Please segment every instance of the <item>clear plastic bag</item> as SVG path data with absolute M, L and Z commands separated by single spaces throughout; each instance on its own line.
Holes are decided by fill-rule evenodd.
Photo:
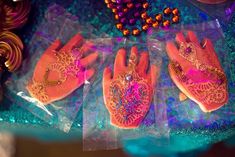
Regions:
M 82 86 L 76 90 L 66 97 L 58 101 L 55 101 L 49 104 L 44 105 L 31 96 L 26 88 L 26 87 L 31 79 L 38 61 L 50 45 L 57 39 L 61 40 L 62 45 L 65 45 L 68 41 L 71 38 L 80 31 L 85 41 L 89 41 L 85 39 L 90 37 L 90 33 L 84 31 L 83 32 L 84 28 L 80 26 L 76 17 L 72 15 L 67 12 L 61 7 L 55 4 L 50 7 L 45 14 L 45 19 L 38 27 L 30 42 L 27 46 L 26 52 L 28 52 L 26 58 L 23 62 L 21 67 L 19 71 L 11 76 L 6 82 L 5 85 L 7 92 L 5 93 L 7 97 L 24 108 L 25 108 L 35 115 L 52 125 L 54 127 L 58 128 L 66 133 L 70 130 L 72 123 L 81 107 L 83 99 L 83 90 Z M 88 28 L 92 28 L 88 26 L 85 27 Z
M 226 23 L 230 21 L 231 17 L 232 17 L 235 10 L 235 1 L 233 0 L 227 0 L 223 2 L 223 0 L 213 0 L 215 1 L 209 0 L 202 0 L 200 1 L 205 1 L 204 3 L 199 1 L 200 0 L 187 0 L 191 3 L 205 12 L 210 16 L 216 19 L 219 19 L 221 22 Z M 223 3 L 218 3 L 221 2 Z
M 182 31 L 185 35 L 188 30 L 195 32 L 199 41 L 203 41 L 204 38 L 207 38 L 211 40 L 213 44 L 219 60 L 222 67 L 226 75 L 228 88 L 229 98 L 227 103 L 222 107 L 215 111 L 206 113 L 201 110 L 197 104 L 189 99 L 181 102 L 179 99 L 179 94 L 180 92 L 169 76 L 168 70 L 165 70 L 161 77 L 164 81 L 161 87 L 161 84 L 158 90 L 165 89 L 165 99 L 167 106 L 168 123 L 172 131 L 179 129 L 191 129 L 196 130 L 201 128 L 206 130 L 211 129 L 222 129 L 230 127 L 234 124 L 235 113 L 234 106 L 234 101 L 235 95 L 233 91 L 234 89 L 234 72 L 232 66 L 233 63 L 231 55 L 233 55 L 226 48 L 226 43 L 222 29 L 220 24 L 217 19 L 214 21 L 192 25 L 187 25 L 179 27 L 175 27 L 169 30 L 164 31 L 156 31 L 152 30 L 148 32 L 148 44 L 152 45 L 156 42 L 161 41 L 175 41 L 175 34 Z M 162 69 L 168 69 L 169 59 L 166 53 L 163 56 L 163 62 Z
M 84 99 L 83 108 L 83 146 L 84 150 L 114 149 L 121 147 L 122 142 L 130 140 L 137 139 L 141 137 L 153 137 L 160 138 L 164 137 L 168 138 L 168 134 L 169 130 L 167 122 L 165 103 L 158 98 L 161 93 L 158 88 L 158 82 L 155 88 L 155 92 L 154 97 L 147 114 L 141 123 L 138 128 L 132 129 L 122 129 L 115 126 L 111 125 L 110 120 L 110 114 L 106 108 L 104 103 L 102 83 L 103 75 L 104 68 L 108 66 L 113 70 L 113 65 L 114 61 L 117 51 L 121 48 L 125 48 L 128 56 L 130 55 L 130 48 L 137 45 L 139 54 L 145 50 L 149 52 L 150 64 L 153 64 L 159 67 L 161 66 L 161 62 L 162 44 L 160 43 L 156 44 L 155 47 L 156 51 L 148 51 L 148 47 L 144 44 L 139 43 L 137 42 L 129 41 L 125 38 L 104 38 L 102 39 L 96 39 L 96 47 L 100 53 L 102 51 L 102 59 L 99 64 L 100 64 L 98 72 L 91 83 L 84 86 L 84 95 L 86 95 Z
M 192 25 L 183 25 L 166 30 L 150 30 L 148 33 L 148 43 L 149 47 L 154 47 L 154 45 L 160 41 L 164 42 L 169 41 L 175 41 L 175 34 L 181 31 L 185 33 L 189 30 L 194 31 L 200 41 L 206 37 L 212 40 L 213 43 L 221 64 L 227 76 L 228 84 L 229 100 L 227 104 L 218 110 L 208 113 L 203 112 L 196 103 L 188 99 L 183 102 L 179 101 L 179 95 L 180 91 L 171 79 L 168 70 L 169 59 L 165 50 L 162 56 L 162 67 L 159 86 L 159 90 L 162 91 L 163 98 L 159 98 L 166 103 L 168 123 L 170 130 L 169 134 L 170 138 L 169 139 L 160 139 L 144 138 L 123 143 L 127 152 L 133 156 L 135 155 L 140 156 L 153 156 L 164 155 L 168 156 L 173 154 L 199 148 L 207 148 L 210 144 L 229 138 L 233 135 L 232 131 L 234 127 L 234 103 L 235 93 L 234 95 L 235 84 L 234 75 L 235 77 L 234 58 L 234 54 L 232 50 L 229 46 L 231 46 L 231 42 L 225 40 L 224 35 L 219 23 L 216 19 L 215 21 Z M 166 146 L 161 144 L 168 140 Z

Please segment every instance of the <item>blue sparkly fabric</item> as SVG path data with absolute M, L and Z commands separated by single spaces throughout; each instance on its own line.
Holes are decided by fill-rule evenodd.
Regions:
M 223 124 L 215 122 L 206 127 L 197 123 L 186 128 L 182 125 L 180 121 L 176 121 L 168 124 L 171 129 L 170 134 L 170 141 L 168 145 L 160 147 L 156 147 L 159 142 L 161 142 L 161 139 L 155 140 L 147 138 L 132 140 L 134 141 L 127 141 L 123 142 L 125 150 L 134 155 L 149 155 L 162 153 L 166 152 L 171 153 L 187 151 L 202 147 L 230 137 L 235 134 L 235 130 L 234 123 L 226 122 L 226 120 Z M 114 37 L 123 35 L 115 28 L 115 23 L 114 19 L 111 15 L 111 11 L 107 9 L 103 1 L 89 0 L 82 1 L 80 0 L 32 0 L 32 9 L 28 23 L 20 30 L 15 31 L 23 40 L 26 48 L 38 26 L 42 21 L 45 12 L 51 4 L 56 3 L 64 7 L 69 12 L 77 16 L 81 24 L 91 24 L 96 30 L 95 35 L 99 36 L 105 32 L 107 34 Z M 6 99 L 0 107 L 0 115 L 1 129 L 12 131 L 18 134 L 29 135 L 48 140 L 57 139 L 66 139 L 75 138 L 80 139 L 82 135 L 82 111 L 79 112 L 69 134 L 66 134 L 56 129 L 51 128 L 50 125 L 36 117 L 30 113 Z M 157 13 L 167 6 L 172 7 L 178 7 L 181 12 L 181 24 L 192 24 L 205 22 L 214 19 L 186 1 L 156 0 L 149 0 L 150 6 L 151 4 L 150 12 Z M 225 37 L 225 50 L 229 52 L 230 63 L 235 63 L 235 16 L 229 21 L 231 22 L 222 25 Z M 230 67 L 233 82 L 235 82 L 235 64 L 231 64 Z M 180 116 L 172 110 L 169 110 L 169 114 L 176 118 Z M 235 93 L 235 84 L 231 84 L 230 92 Z M 170 105 L 173 100 L 171 97 L 167 99 L 170 109 Z M 140 38 L 145 39 L 147 35 L 143 34 Z M 131 40 L 139 40 L 136 38 L 131 36 Z M 147 149 L 142 150 L 143 146 Z

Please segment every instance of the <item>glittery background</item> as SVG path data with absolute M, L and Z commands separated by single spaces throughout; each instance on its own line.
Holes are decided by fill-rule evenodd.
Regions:
M 79 22 L 82 24 L 89 23 L 99 31 L 93 32 L 98 36 L 104 32 L 111 36 L 120 36 L 121 34 L 114 26 L 115 22 L 111 14 L 110 10 L 106 8 L 103 1 L 88 0 L 84 1 L 78 0 L 40 0 L 42 1 L 32 0 L 32 10 L 29 21 L 25 27 L 15 32 L 23 39 L 23 41 L 26 47 L 36 30 L 37 26 L 41 21 L 43 19 L 45 10 L 52 4 L 56 3 L 66 8 L 66 10 L 75 15 L 79 18 Z M 9 100 L 4 100 L 4 104 L 0 106 L 0 120 L 1 124 L 0 128 L 11 130 L 19 134 L 36 136 L 47 140 L 60 139 L 81 138 L 82 118 L 82 113 L 80 110 L 69 134 L 65 134 L 57 130 L 50 128 L 50 125 L 18 106 L 13 104 Z M 234 123 L 225 121 L 222 123 L 215 122 L 208 126 L 202 125 L 198 122 L 193 125 L 188 125 L 192 127 L 184 128 L 179 121 L 170 124 L 171 132 L 171 138 L 174 141 L 167 146 L 158 150 L 154 145 L 149 145 L 149 149 L 147 153 L 154 154 L 160 151 L 168 150 L 168 152 L 174 152 L 190 150 L 196 148 L 227 138 L 234 135 Z M 156 13 L 158 12 L 167 6 L 179 8 L 182 16 L 181 23 L 186 24 L 200 23 L 213 19 L 193 6 L 188 4 L 188 2 L 152 0 L 148 2 L 152 5 L 151 12 Z M 235 59 L 235 17 L 233 17 L 229 23 L 223 23 L 222 27 L 225 35 L 225 51 L 231 52 L 229 54 L 230 63 L 234 63 Z M 137 153 L 139 146 L 141 149 L 142 144 L 150 140 L 146 139 L 141 139 L 136 141 L 124 143 L 127 151 L 133 154 Z M 231 64 L 230 66 L 232 82 L 230 92 L 235 93 L 235 64 Z M 178 116 L 174 110 L 170 110 L 170 103 L 174 100 L 170 97 L 167 101 L 169 102 L 169 114 L 176 117 Z M 138 38 L 146 39 L 145 34 Z M 133 36 L 132 40 L 137 40 Z

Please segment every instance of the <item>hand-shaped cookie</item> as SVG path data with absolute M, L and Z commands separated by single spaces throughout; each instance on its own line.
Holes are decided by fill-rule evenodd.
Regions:
M 110 114 L 110 118 L 111 124 L 117 127 L 127 129 L 134 128 L 138 127 L 141 122 L 144 118 L 148 111 L 153 98 L 154 90 L 159 72 L 159 67 L 152 64 L 148 71 L 149 57 L 148 52 L 141 52 L 138 63 L 138 53 L 136 47 L 132 47 L 128 65 L 126 67 L 126 53 L 125 49 L 120 49 L 117 53 L 114 65 L 114 69 L 113 76 L 111 69 L 107 67 L 104 71 L 103 76 L 103 92 L 105 105 L 108 110 Z
M 57 40 L 45 51 L 36 65 L 32 79 L 27 85 L 27 89 L 32 96 L 45 105 L 57 100 L 63 99 L 70 94 L 79 87 L 95 73 L 93 68 L 86 70 L 86 67 L 91 64 L 97 59 L 99 53 L 93 53 L 86 55 L 89 51 L 90 46 L 91 48 L 91 43 L 87 43 L 83 44 L 83 40 L 81 35 L 77 34 L 62 48 L 59 50 L 61 44 L 60 40 Z
M 221 107 L 226 103 L 228 99 L 227 82 L 226 76 L 221 66 L 218 58 L 214 49 L 212 42 L 208 39 L 204 39 L 204 41 L 201 45 L 193 31 L 188 31 L 187 37 L 184 36 L 183 33 L 178 33 L 176 36 L 176 40 L 178 47 L 172 42 L 167 42 L 166 47 L 167 53 L 170 59 L 170 62 L 168 66 L 169 73 L 173 81 L 183 94 L 192 100 L 197 103 L 204 112 L 208 112 L 213 111 Z

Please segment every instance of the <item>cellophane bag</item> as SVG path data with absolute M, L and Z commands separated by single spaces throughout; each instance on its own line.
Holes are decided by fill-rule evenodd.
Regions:
M 14 102 L 19 105 L 26 109 L 38 117 L 47 122 L 53 126 L 65 132 L 69 131 L 78 111 L 80 110 L 83 100 L 83 90 L 82 86 L 74 91 L 73 93 L 62 99 L 51 103 L 46 105 L 42 104 L 30 95 L 26 88 L 28 82 L 31 80 L 36 64 L 46 49 L 57 39 L 61 40 L 62 45 L 65 45 L 75 34 L 80 33 L 84 37 L 85 41 L 88 41 L 88 38 L 91 37 L 91 33 L 87 31 L 86 33 L 84 30 L 94 30 L 89 26 L 81 26 L 78 22 L 78 18 L 65 11 L 65 9 L 58 5 L 54 4 L 48 8 L 48 9 L 45 13 L 45 18 L 37 28 L 35 33 L 32 38 L 30 42 L 27 46 L 24 54 L 26 57 L 23 61 L 22 65 L 18 72 L 12 74 L 5 84 L 6 91 L 5 95 Z
M 179 95 L 180 91 L 173 82 L 170 77 L 167 69 L 168 69 L 169 60 L 167 55 L 168 54 L 164 53 L 163 58 L 162 70 L 162 79 L 160 80 L 164 80 L 160 86 L 159 84 L 159 90 L 163 91 L 165 99 L 167 106 L 167 112 L 169 127 L 171 128 L 171 132 L 175 131 L 178 129 L 193 129 L 195 131 L 202 129 L 205 129 L 209 134 L 211 129 L 214 131 L 218 131 L 234 126 L 235 112 L 234 101 L 235 97 L 234 88 L 234 78 L 235 72 L 234 70 L 232 53 L 228 50 L 226 46 L 226 42 L 224 36 L 221 26 L 218 20 L 210 21 L 209 22 L 192 25 L 184 25 L 176 27 L 166 30 L 150 30 L 148 33 L 148 44 L 153 46 L 156 42 L 163 41 L 161 42 L 170 41 L 175 41 L 175 36 L 177 32 L 182 32 L 186 35 L 187 30 L 194 31 L 198 38 L 199 42 L 202 42 L 205 37 L 211 40 L 213 44 L 219 60 L 224 71 L 226 75 L 228 83 L 228 88 L 229 98 L 227 103 L 222 107 L 215 111 L 206 113 L 201 110 L 197 104 L 189 99 L 182 101 L 179 100 Z M 213 133 L 211 136 L 215 136 Z
M 216 4 L 210 4 L 201 2 L 197 0 L 188 0 L 188 2 L 192 3 L 192 4 L 200 9 L 215 19 L 219 19 L 221 21 L 219 22 L 228 23 L 234 14 L 235 8 L 235 1 L 233 0 L 227 0 L 221 3 L 217 3 L 223 1 L 221 0 L 214 0 L 214 3 Z M 208 0 L 209 2 L 213 0 Z
M 167 121 L 166 110 L 166 105 L 163 99 L 159 99 L 161 93 L 158 88 L 158 82 L 155 88 L 155 93 L 151 104 L 149 110 L 147 114 L 141 123 L 138 128 L 132 129 L 122 129 L 115 126 L 111 125 L 110 120 L 110 114 L 106 108 L 104 103 L 102 83 L 103 76 L 103 72 L 105 67 L 109 67 L 113 70 L 113 66 L 114 62 L 117 52 L 120 48 L 125 48 L 128 56 L 126 59 L 128 63 L 128 58 L 130 54 L 130 50 L 132 46 L 137 46 L 139 54 L 145 51 L 149 52 L 150 63 L 148 64 L 153 64 L 159 67 L 161 66 L 161 55 L 163 50 L 163 46 L 160 42 L 155 44 L 156 51 L 148 51 L 148 48 L 146 44 L 143 44 L 136 41 L 131 41 L 121 37 L 119 38 L 109 38 L 97 39 L 94 42 L 98 51 L 102 53 L 99 68 L 94 79 L 84 86 L 84 95 L 85 95 L 83 103 L 83 146 L 84 150 L 116 149 L 122 147 L 122 143 L 129 140 L 137 139 L 142 137 L 165 138 L 167 139 L 169 130 Z

